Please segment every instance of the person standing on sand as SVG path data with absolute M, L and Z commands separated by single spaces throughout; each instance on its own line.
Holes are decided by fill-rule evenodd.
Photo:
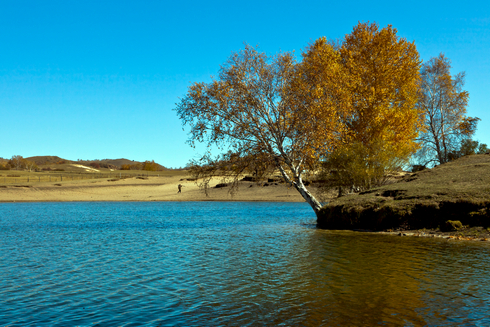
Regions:
M 178 184 L 178 193 L 182 193 L 181 192 L 183 185 L 182 184 Z

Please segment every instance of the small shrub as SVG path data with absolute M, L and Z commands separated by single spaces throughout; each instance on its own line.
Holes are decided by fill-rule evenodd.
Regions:
M 142 164 L 141 164 L 137 163 L 139 164 L 134 164 L 128 165 L 130 164 L 124 165 L 121 166 L 121 170 L 141 170 L 142 168 Z
M 336 150 L 331 153 L 323 164 L 323 170 L 319 177 L 323 179 L 331 181 L 331 186 L 343 188 L 347 188 L 351 190 L 362 191 L 385 184 L 388 180 L 388 173 L 398 170 L 407 160 L 406 154 L 401 153 L 397 153 L 395 146 L 388 144 L 383 140 L 374 140 L 369 144 L 365 144 L 359 141 L 355 141 Z
M 447 232 L 456 231 L 462 228 L 464 228 L 463 227 L 462 223 L 458 220 L 458 221 L 447 220 L 444 224 L 441 229 L 442 231 Z
M 427 168 L 423 165 L 414 165 L 413 164 L 412 169 L 411 171 L 414 172 L 418 172 L 426 169 Z
M 123 166 L 122 164 L 120 170 L 129 170 L 131 169 L 131 165 L 127 164 L 123 164 Z

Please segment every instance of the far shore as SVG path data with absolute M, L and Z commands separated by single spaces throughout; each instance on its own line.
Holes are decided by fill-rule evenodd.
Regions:
M 14 185 L 0 185 L 0 202 L 68 202 L 117 201 L 250 201 L 273 202 L 304 202 L 304 200 L 296 190 L 283 183 L 270 183 L 266 186 L 253 182 L 240 182 L 238 192 L 232 195 L 229 187 L 215 188 L 216 184 L 223 182 L 218 179 L 211 183 L 208 196 L 202 191 L 194 181 L 189 181 L 183 176 L 150 177 L 146 179 L 130 178 L 117 180 L 109 179 L 74 181 L 69 181 L 57 183 L 26 183 Z M 183 184 L 182 192 L 178 193 L 178 184 Z

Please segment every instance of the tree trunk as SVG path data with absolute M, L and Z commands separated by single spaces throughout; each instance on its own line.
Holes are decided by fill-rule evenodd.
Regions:
M 306 188 L 303 183 L 300 174 L 299 176 L 295 176 L 295 181 L 292 181 L 287 174 L 282 166 L 278 163 L 276 158 L 276 162 L 277 166 L 281 173 L 286 183 L 292 184 L 305 200 L 312 208 L 317 216 L 318 216 L 319 211 L 322 207 L 320 203 Z
M 300 178 L 299 181 L 292 182 L 294 186 L 306 201 L 311 206 L 317 216 L 322 206 L 320 203 L 306 188 L 302 182 Z

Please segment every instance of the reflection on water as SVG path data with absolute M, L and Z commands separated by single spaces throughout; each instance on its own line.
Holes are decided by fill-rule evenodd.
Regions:
M 141 324 L 158 326 L 183 325 L 301 325 L 305 326 L 332 325 L 490 325 L 489 245 L 485 243 L 457 242 L 340 231 L 322 231 L 303 223 L 315 221 L 311 209 L 304 203 L 40 203 L 0 204 L 0 325 L 120 325 Z

